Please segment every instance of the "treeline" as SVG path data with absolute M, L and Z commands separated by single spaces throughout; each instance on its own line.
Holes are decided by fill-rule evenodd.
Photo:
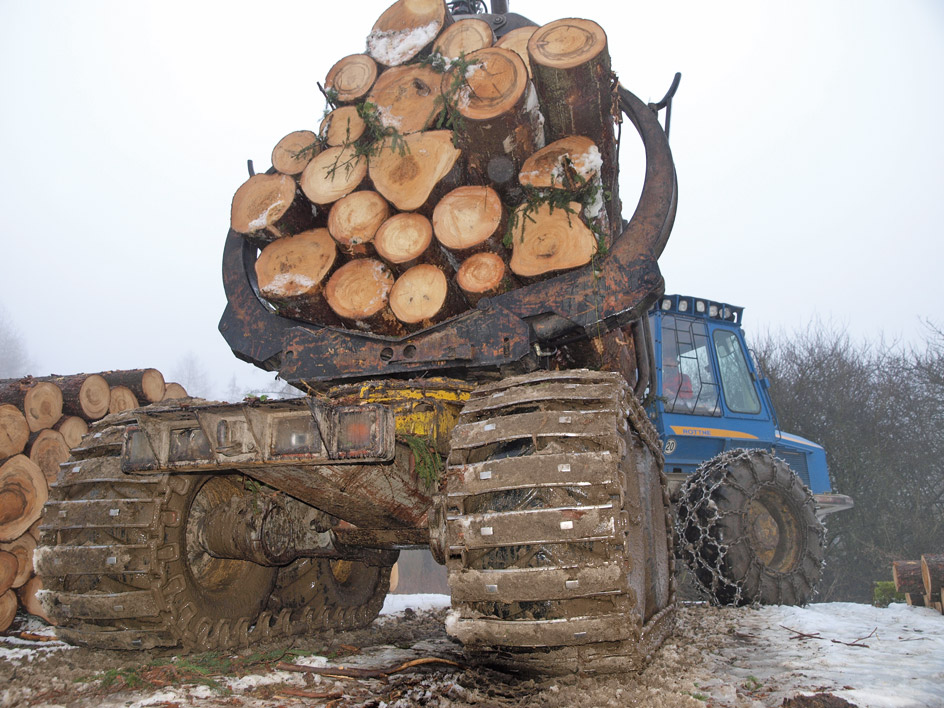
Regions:
M 771 337 L 754 345 L 758 362 L 771 381 L 771 392 L 783 429 L 821 443 L 826 449 L 834 491 L 854 497 L 855 508 L 827 517 L 828 548 L 826 569 L 817 600 L 870 602 L 873 580 L 891 580 L 891 562 L 944 551 L 944 332 L 931 326 L 922 345 L 911 349 L 885 344 L 855 344 L 847 334 L 818 325 L 796 335 Z

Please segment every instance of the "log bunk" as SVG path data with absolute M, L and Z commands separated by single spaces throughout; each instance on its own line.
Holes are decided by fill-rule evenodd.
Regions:
M 366 52 L 341 57 L 327 73 L 324 83 L 328 104 L 321 126 L 296 130 L 276 141 L 269 172 L 252 176 L 234 193 L 230 228 L 258 249 L 253 269 L 259 293 L 279 315 L 320 327 L 339 328 L 397 338 L 429 327 L 479 305 L 483 299 L 593 264 L 621 233 L 615 124 L 619 115 L 605 31 L 591 20 L 565 19 L 542 26 L 517 27 L 497 38 L 490 23 L 476 17 L 452 18 L 443 0 L 398 0 L 379 17 L 366 41 Z
M 69 459 L 72 448 L 78 447 L 90 424 L 109 414 L 163 400 L 187 398 L 186 391 L 178 383 L 165 383 L 163 375 L 156 368 L 73 375 L 0 379 L 0 632 L 12 625 L 18 608 L 49 621 L 38 599 L 42 581 L 33 571 L 33 553 L 38 542 L 42 517 L 50 486 L 56 482 L 61 464 Z

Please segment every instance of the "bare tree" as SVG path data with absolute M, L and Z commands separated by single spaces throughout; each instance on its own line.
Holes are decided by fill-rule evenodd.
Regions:
M 172 370 L 172 376 L 167 380 L 173 380 L 181 384 L 186 390 L 190 396 L 205 398 L 211 398 L 213 386 L 207 369 L 192 351 L 189 351 L 179 359 Z
M 923 553 L 937 553 L 944 549 L 944 459 L 944 392 L 935 376 L 944 371 L 944 348 L 939 333 L 919 355 L 887 344 L 854 344 L 846 333 L 819 324 L 791 337 L 769 337 L 754 348 L 771 382 L 771 391 L 782 427 L 825 445 L 834 489 L 855 498 L 855 508 L 828 517 L 829 547 L 821 599 L 869 601 L 874 580 L 889 579 L 892 560 L 917 558 Z
M 23 376 L 28 373 L 30 365 L 28 356 L 20 334 L 2 306 L 0 306 L 0 378 L 14 378 Z

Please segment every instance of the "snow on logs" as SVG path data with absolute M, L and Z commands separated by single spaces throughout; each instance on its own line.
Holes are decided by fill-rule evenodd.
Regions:
M 163 375 L 155 368 L 63 376 L 57 375 L 0 380 L 0 631 L 5 630 L 13 620 L 19 603 L 26 611 L 46 619 L 36 599 L 36 594 L 42 585 L 33 573 L 32 558 L 38 537 L 38 529 L 43 508 L 48 498 L 49 485 L 56 481 L 61 464 L 66 461 L 88 431 L 88 424 L 105 416 L 111 408 L 135 407 L 161 401 L 187 397 L 186 391 L 177 383 L 165 383 Z
M 346 55 L 329 68 L 324 83 L 329 109 L 317 130 L 298 130 L 283 137 L 273 148 L 271 173 L 251 177 L 235 192 L 230 226 L 259 250 L 255 269 L 260 294 L 284 316 L 316 324 L 399 337 L 475 307 L 480 300 L 588 264 L 617 238 L 621 224 L 617 178 L 615 76 L 611 71 L 605 31 L 589 19 L 564 19 L 542 26 L 520 27 L 497 38 L 488 22 L 472 17 L 454 21 L 443 0 L 398 0 L 374 22 L 364 52 Z

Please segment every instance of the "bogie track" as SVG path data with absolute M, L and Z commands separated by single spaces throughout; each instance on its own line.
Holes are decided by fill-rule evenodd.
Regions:
M 102 649 L 146 649 L 158 647 L 181 647 L 189 651 L 225 650 L 263 640 L 328 629 L 349 629 L 368 625 L 378 614 L 389 586 L 390 568 L 374 568 L 355 562 L 344 566 L 322 559 L 300 559 L 283 568 L 266 567 L 247 561 L 212 558 L 201 549 L 194 536 L 202 512 L 236 494 L 250 494 L 240 474 L 209 475 L 175 474 L 134 476 L 120 472 L 121 443 L 134 414 L 114 418 L 92 430 L 53 485 L 45 517 L 41 544 L 36 557 L 37 570 L 43 579 L 42 603 L 57 624 L 57 634 L 68 642 Z
M 452 594 L 452 607 L 446 629 L 484 662 L 514 671 L 552 673 L 573 671 L 604 672 L 638 668 L 670 629 L 674 604 L 670 528 L 660 450 L 648 420 L 621 376 L 601 372 L 567 371 L 530 374 L 479 387 L 466 405 L 453 432 L 444 491 L 437 500 L 436 516 Z

